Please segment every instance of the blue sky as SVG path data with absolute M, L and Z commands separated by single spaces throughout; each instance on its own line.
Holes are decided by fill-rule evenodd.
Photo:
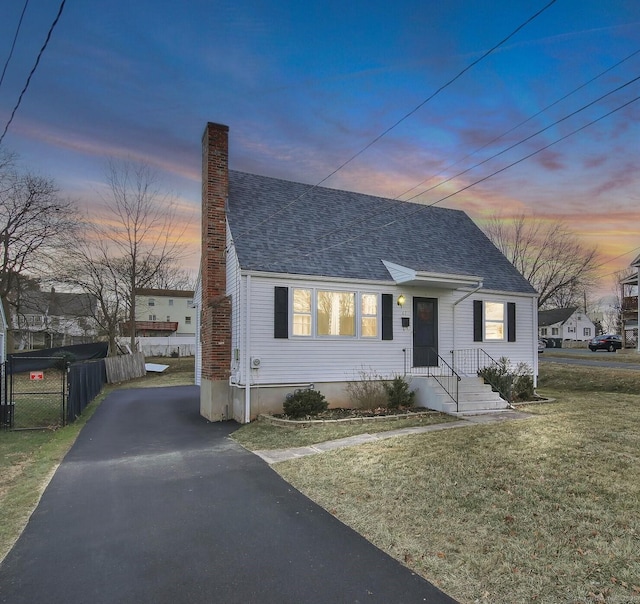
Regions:
M 316 184 L 546 5 L 548 0 L 347 2 L 173 1 L 69 0 L 2 146 L 18 153 L 24 166 L 55 179 L 64 193 L 90 206 L 97 201 L 109 156 L 142 159 L 158 169 L 164 185 L 183 201 L 185 219 L 191 220 L 192 267 L 197 264 L 200 192 L 200 140 L 207 120 L 229 125 L 231 168 Z M 451 181 L 416 198 L 430 204 L 547 145 L 639 96 L 640 82 L 635 82 L 553 127 L 549 125 L 640 75 L 640 42 L 640 3 L 635 0 L 558 0 L 510 40 L 455 81 L 326 182 L 326 186 L 394 197 L 430 178 L 404 199 L 453 176 Z M 535 211 L 551 220 L 563 219 L 589 244 L 598 245 L 603 261 L 631 252 L 602 266 L 603 276 L 625 267 L 640 251 L 640 213 L 640 100 L 523 162 L 441 203 L 467 211 L 479 223 L 496 209 L 508 213 Z M 0 89 L 0 125 L 5 125 L 59 7 L 58 0 L 30 0 L 11 62 Z M 12 0 L 0 6 L 0 62 L 5 63 L 24 2 Z M 454 175 L 546 127 L 544 132 L 459 177 Z M 463 158 L 551 104 L 556 104 L 469 158 Z M 629 56 L 627 60 L 561 102 L 556 101 Z

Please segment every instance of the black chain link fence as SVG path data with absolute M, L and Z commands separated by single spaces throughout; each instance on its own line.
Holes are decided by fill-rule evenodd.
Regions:
M 25 371 L 23 366 L 10 357 L 0 371 L 2 375 L 0 390 L 0 423 L 4 429 L 51 429 L 71 423 L 79 417 L 84 409 L 100 392 L 106 381 L 106 372 L 104 359 L 71 364 L 63 358 L 43 357 L 30 357 L 30 369 Z M 38 364 L 44 369 L 37 369 Z

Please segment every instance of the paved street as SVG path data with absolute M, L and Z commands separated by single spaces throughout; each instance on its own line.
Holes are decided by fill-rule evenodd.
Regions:
M 623 355 L 627 358 L 635 353 L 629 351 L 612 353 L 605 351 L 599 351 L 593 352 L 588 349 L 547 349 L 542 353 L 538 355 L 539 362 L 561 363 L 575 365 L 598 367 L 603 367 L 634 370 L 640 370 L 640 353 L 636 356 L 632 357 L 633 362 L 619 361 L 618 358 Z

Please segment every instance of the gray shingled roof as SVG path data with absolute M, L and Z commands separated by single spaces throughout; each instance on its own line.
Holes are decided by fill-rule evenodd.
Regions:
M 234 171 L 229 171 L 228 219 L 241 267 L 247 270 L 346 278 L 392 281 L 382 259 L 419 271 L 483 277 L 485 289 L 513 292 L 536 293 L 532 287 L 463 211 L 426 206 L 351 192 L 319 187 Z M 273 218 L 265 220 L 280 209 L 284 209 Z
M 579 307 L 571 307 L 569 308 L 553 309 L 538 312 L 538 326 L 540 327 L 553 325 L 559 323 L 564 323 L 571 317 L 578 308 Z
M 97 299 L 92 294 L 77 293 L 38 291 L 30 291 L 23 296 L 20 308 L 20 312 L 24 314 L 46 314 L 50 316 L 89 317 L 93 316 L 97 303 Z

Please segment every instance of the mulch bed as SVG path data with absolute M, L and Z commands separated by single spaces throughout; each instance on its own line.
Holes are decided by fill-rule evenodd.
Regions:
M 311 420 L 330 420 L 353 419 L 380 417 L 391 417 L 401 415 L 406 415 L 412 413 L 422 413 L 429 412 L 429 409 L 422 407 L 406 407 L 398 409 L 391 409 L 381 407 L 374 409 L 355 409 L 341 408 L 329 409 L 316 415 L 296 418 L 292 418 L 284 414 L 274 414 L 273 417 L 286 420 L 296 420 L 300 421 Z

